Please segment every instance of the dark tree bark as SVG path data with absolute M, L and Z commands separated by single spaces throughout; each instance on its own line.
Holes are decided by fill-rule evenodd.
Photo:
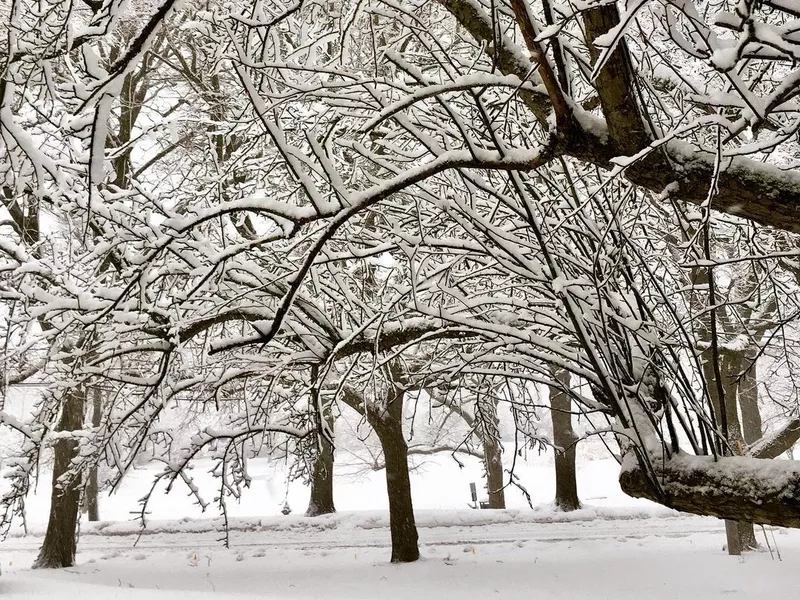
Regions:
M 95 522 L 100 520 L 99 511 L 99 493 L 98 470 L 96 466 L 89 471 L 87 482 L 84 493 L 87 517 L 90 522 Z
M 367 412 L 368 418 L 381 443 L 386 465 L 386 477 L 389 505 L 392 548 L 391 562 L 413 562 L 419 559 L 418 536 L 414 514 L 408 463 L 408 450 L 402 426 L 404 392 L 395 390 L 385 410 L 380 413 L 368 407 Z
M 566 512 L 580 509 L 580 503 L 577 491 L 576 468 L 576 440 L 572 426 L 572 417 L 571 413 L 572 405 L 569 395 L 555 387 L 550 387 L 549 391 L 553 432 L 553 442 L 556 447 L 555 454 L 555 467 L 556 485 L 555 504 L 561 510 Z M 567 388 L 570 383 L 570 374 L 564 370 L 554 372 L 554 378 Z
M 54 444 L 54 456 L 51 503 L 48 525 L 42 547 L 33 568 L 62 568 L 74 565 L 77 542 L 76 538 L 81 496 L 81 480 L 77 478 L 66 486 L 60 486 L 59 479 L 69 470 L 72 460 L 77 456 L 78 442 L 73 439 L 57 439 Z M 69 391 L 64 397 L 61 415 L 57 428 L 60 433 L 80 430 L 83 424 L 85 393 L 83 387 Z
M 487 393 L 479 396 L 477 400 L 478 432 L 484 446 L 484 464 L 486 473 L 489 508 L 494 509 L 506 509 L 502 456 L 503 448 L 500 440 L 499 421 L 497 410 L 497 400 Z
M 738 368 L 741 362 L 736 355 L 715 356 L 710 350 L 705 353 L 703 365 L 703 371 L 712 408 L 719 429 L 725 427 L 725 439 L 736 454 L 743 455 L 744 447 L 737 404 Z M 743 550 L 749 548 L 751 537 L 748 532 L 748 524 L 734 519 L 725 519 L 726 544 L 729 555 L 740 555 Z M 702 281 L 707 282 L 708 278 L 706 273 L 702 273 Z M 714 361 L 719 358 L 719 371 L 715 366 Z M 718 371 L 722 381 L 718 383 Z M 732 454 L 726 450 L 727 455 Z
M 744 449 L 737 400 L 738 380 L 737 376 L 741 362 L 738 355 L 725 355 L 720 365 L 724 395 L 724 400 L 719 397 L 717 385 L 710 385 L 712 396 L 716 393 L 717 397 L 715 403 L 718 419 L 724 409 L 725 422 L 727 429 L 726 438 L 732 449 L 734 455 L 743 455 Z M 750 537 L 754 542 L 752 524 L 742 521 L 726 519 L 725 525 L 728 555 L 739 556 L 744 550 L 749 549 Z
M 386 472 L 387 491 L 389 502 L 390 530 L 392 546 L 391 562 L 413 562 L 419 559 L 418 536 L 414 514 L 408 463 L 408 449 L 403 430 L 403 419 L 404 391 L 393 387 L 388 388 L 385 402 L 370 403 L 366 401 L 360 393 L 346 386 L 343 391 L 343 401 L 366 417 L 379 439 L 384 456 Z
M 645 128 L 636 94 L 637 87 L 635 70 L 632 64 L 626 44 L 620 43 L 616 48 L 598 74 L 595 83 L 604 116 L 606 117 L 610 136 L 625 154 L 632 154 L 651 142 L 651 137 Z M 594 43 L 597 38 L 606 34 L 620 24 L 620 16 L 615 4 L 606 4 L 582 13 L 587 44 L 591 55 L 591 61 L 594 66 L 601 52 Z
M 763 437 L 763 425 L 758 403 L 759 399 L 756 370 L 755 365 L 743 374 L 739 383 L 738 395 L 742 419 L 742 430 L 745 443 L 749 445 L 753 444 Z
M 800 418 L 794 418 L 788 422 L 776 432 L 767 437 L 757 441 L 750 449 L 750 455 L 759 458 L 776 458 L 785 452 L 789 453 L 800 437 Z
M 88 514 L 88 520 L 93 522 L 100 520 L 99 509 L 99 494 L 98 467 L 95 465 L 89 472 L 87 484 L 84 492 L 86 509 Z M 102 391 L 99 387 L 95 387 L 92 392 L 92 426 L 96 428 L 100 426 L 102 415 Z
M 487 477 L 487 487 L 489 499 L 489 509 L 506 509 L 504 489 L 504 482 L 502 456 L 502 444 L 496 439 L 492 438 L 484 440 L 484 461 Z
M 334 448 L 327 438 L 320 436 L 319 443 L 319 452 L 315 458 L 311 482 L 311 494 L 306 516 L 313 517 L 337 512 L 334 505 L 333 488 Z M 332 433 L 334 426 L 334 418 L 329 414 L 326 419 L 329 428 Z
M 732 363 L 732 369 L 737 371 L 731 374 L 736 378 L 736 395 L 741 412 L 741 431 L 744 444 L 748 446 L 762 438 L 762 422 L 758 402 L 758 385 L 756 368 L 755 364 L 744 364 L 742 358 L 737 357 Z M 739 521 L 738 526 L 739 543 L 741 550 L 753 550 L 758 548 L 753 522 Z M 743 367 L 752 367 L 742 374 Z
M 771 459 L 759 459 L 748 457 L 728 457 L 692 456 L 679 452 L 670 457 L 649 456 L 657 483 L 645 472 L 631 449 L 626 455 L 620 477 L 621 488 L 630 496 L 649 499 L 680 511 L 720 518 L 787 527 L 800 527 L 800 465 L 795 461 L 783 461 L 778 471 Z

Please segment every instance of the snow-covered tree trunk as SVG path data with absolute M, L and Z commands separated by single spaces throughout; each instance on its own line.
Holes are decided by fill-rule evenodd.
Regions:
M 568 394 L 555 387 L 549 387 L 549 393 L 553 434 L 553 442 L 555 446 L 555 472 L 556 484 L 555 503 L 558 509 L 566 512 L 580 509 L 580 503 L 577 490 L 576 469 L 576 439 L 572 426 L 572 403 Z M 554 371 L 554 379 L 559 382 L 567 389 L 570 384 L 570 373 L 562 369 Z
M 741 362 L 737 356 L 730 356 L 726 353 L 720 365 L 722 372 L 724 392 L 724 402 L 720 400 L 725 405 L 720 409 L 725 411 L 725 422 L 727 426 L 726 436 L 734 455 L 741 455 L 744 449 L 737 400 L 738 382 L 736 375 Z M 726 519 L 725 524 L 728 553 L 732 555 L 740 555 L 742 551 L 750 549 L 750 542 L 754 542 L 753 527 L 751 522 Z
M 328 439 L 324 436 L 320 436 L 317 456 L 315 457 L 311 481 L 311 493 L 308 507 L 305 514 L 312 517 L 336 512 L 333 493 L 334 485 L 333 473 L 334 461 L 334 448 Z M 328 427 L 332 433 L 334 429 L 334 419 L 329 413 L 326 417 Z
M 505 486 L 504 482 L 502 457 L 503 447 L 500 439 L 498 410 L 498 400 L 488 393 L 481 393 L 478 398 L 476 407 L 479 418 L 479 433 L 484 449 L 484 464 L 486 473 L 487 489 L 489 500 L 489 508 L 494 509 L 506 509 L 504 490 Z
M 718 358 L 708 351 L 703 366 L 704 376 L 707 383 L 708 392 L 718 427 L 725 429 L 726 440 L 730 443 L 732 448 L 741 447 L 741 430 L 736 402 L 736 382 L 730 375 L 729 370 L 730 366 L 729 361 Z M 725 519 L 725 526 L 728 554 L 733 555 L 740 555 L 745 546 L 740 535 L 743 525 L 746 533 L 746 524 L 741 523 L 734 519 Z M 722 377 L 721 384 L 717 383 L 718 375 Z M 713 364 L 719 359 L 718 368 Z M 702 279 L 707 282 L 709 278 Z
M 419 559 L 418 536 L 414 514 L 408 460 L 408 449 L 403 429 L 403 416 L 405 391 L 396 387 L 390 381 L 383 398 L 379 398 L 374 402 L 367 401 L 361 393 L 346 386 L 342 398 L 352 408 L 365 416 L 379 439 L 384 456 L 385 463 L 392 549 L 391 562 L 413 562 Z
M 745 446 L 755 442 L 762 437 L 760 413 L 758 407 L 757 382 L 755 375 L 755 365 L 750 371 L 750 376 L 746 379 L 741 373 L 744 366 L 744 360 L 740 352 L 728 357 L 728 392 L 732 409 L 728 418 L 729 437 L 735 440 L 735 448 L 739 454 L 744 454 Z M 758 545 L 755 536 L 753 522 L 743 521 L 736 522 L 738 549 L 741 551 L 757 549 Z M 737 408 L 741 408 L 741 418 L 740 420 Z
M 33 566 L 35 568 L 62 568 L 74 565 L 77 544 L 76 535 L 77 525 L 80 511 L 81 493 L 81 479 L 74 479 L 62 486 L 60 480 L 69 470 L 73 459 L 78 455 L 78 441 L 70 438 L 57 438 L 52 446 L 54 454 L 51 503 L 47 529 L 40 552 Z M 69 432 L 82 430 L 86 391 L 81 387 L 67 391 L 64 395 L 60 418 L 56 432 Z

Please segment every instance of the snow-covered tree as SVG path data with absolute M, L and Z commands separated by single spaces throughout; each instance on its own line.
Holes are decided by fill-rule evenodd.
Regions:
M 168 435 L 157 424 L 169 401 L 190 390 L 210 405 L 231 385 L 257 385 L 267 391 L 219 427 L 204 429 L 166 465 L 165 477 L 192 483 L 185 469 L 202 448 L 221 442 L 221 501 L 247 478 L 239 449 L 254 436 L 326 434 L 326 394 L 390 419 L 395 439 L 408 375 L 502 377 L 549 386 L 564 371 L 586 382 L 592 393 L 569 390 L 575 405 L 605 417 L 621 448 L 623 489 L 682 510 L 762 523 L 800 525 L 800 467 L 735 456 L 727 427 L 718 325 L 720 257 L 710 251 L 713 211 L 763 227 L 796 231 L 798 90 L 796 11 L 782 0 L 729 3 L 682 0 L 619 3 L 598 0 L 575 4 L 465 0 L 397 4 L 388 0 L 331 5 L 255 1 L 245 6 L 211 5 L 176 12 L 172 0 L 147 8 L 146 17 L 124 26 L 115 0 L 78 8 L 55 0 L 46 15 L 17 0 L 11 10 L 6 64 L 0 82 L 5 206 L 15 219 L 18 242 L 3 248 L 30 319 L 56 322 L 61 382 L 80 390 L 101 379 L 115 388 L 102 423 L 78 450 L 80 419 L 62 423 L 74 473 L 109 455 L 120 479 L 142 448 Z M 704 277 L 712 362 L 703 356 L 676 273 L 665 212 L 676 223 L 700 223 L 681 249 Z M 140 99 L 153 125 L 135 127 L 131 145 L 119 148 L 110 132 L 129 104 L 124 81 L 157 67 L 158 91 Z M 42 257 L 26 223 L 43 199 L 68 215 L 72 228 L 61 252 Z M 789 247 L 735 258 L 749 263 L 793 259 L 795 238 L 788 233 Z M 413 511 L 401 510 L 405 560 L 414 560 Z M 791 337 L 793 314 L 769 326 L 770 339 Z M 134 29 L 116 54 L 106 53 L 126 26 Z M 315 399 L 309 413 L 286 400 L 299 395 Z M 375 263 L 391 266 L 391 276 L 375 278 Z M 55 107 L 45 119 L 39 111 L 42 96 Z M 106 164 L 124 154 L 122 176 Z M 69 413 L 51 405 L 47 424 Z M 432 358 L 426 348 L 435 341 L 447 348 Z M 797 294 L 789 283 L 779 294 Z

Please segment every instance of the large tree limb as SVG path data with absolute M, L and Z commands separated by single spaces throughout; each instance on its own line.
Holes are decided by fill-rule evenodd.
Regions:
M 667 458 L 651 457 L 650 462 L 660 488 L 656 490 L 651 478 L 647 476 L 633 452 L 628 452 L 624 457 L 620 480 L 623 491 L 634 497 L 649 499 L 679 511 L 734 520 L 789 527 L 800 527 L 800 461 L 771 460 L 746 457 L 724 457 L 696 456 L 679 453 Z
M 782 171 L 776 167 L 746 158 L 736 158 L 724 162 L 710 206 L 716 210 L 788 231 L 800 232 L 800 172 Z M 626 168 L 622 174 L 634 184 L 660 194 L 668 190 L 674 198 L 698 205 L 707 201 L 715 173 L 715 157 L 711 152 L 700 151 L 686 143 L 672 141 L 661 145 Z M 615 142 L 607 120 L 587 113 L 573 105 L 573 110 L 581 127 L 571 127 L 568 136 L 560 140 L 554 154 L 571 157 L 608 169 L 614 166 L 612 159 L 622 156 L 631 156 L 647 148 L 641 141 L 633 145 Z M 475 0 L 438 0 L 478 42 L 486 42 L 496 58 L 499 68 L 505 75 L 516 75 L 524 80 L 529 78 L 530 65 L 521 49 L 504 35 L 493 40 L 491 18 Z M 521 98 L 540 122 L 552 109 L 547 96 L 521 93 Z M 604 114 L 613 109 L 614 100 L 607 97 Z M 633 99 L 632 93 L 618 99 L 625 105 Z M 623 128 L 617 137 L 625 140 L 623 123 L 619 121 L 617 129 Z M 619 116 L 634 119 L 638 116 L 627 113 Z
M 535 83 L 540 83 L 538 75 L 534 75 L 531 71 L 533 65 L 523 51 L 504 36 L 495 34 L 493 21 L 485 12 L 480 4 L 472 0 L 438 0 L 441 5 L 449 11 L 470 34 L 477 41 L 484 44 L 487 52 L 492 55 L 500 70 L 506 75 L 515 74 L 523 81 L 531 80 Z M 546 127 L 548 116 L 552 108 L 548 97 L 540 94 L 535 94 L 521 90 L 520 95 L 541 124 Z
M 594 82 L 600 101 L 611 139 L 627 154 L 633 154 L 650 143 L 651 139 L 645 130 L 636 95 L 636 81 L 626 42 L 623 37 L 605 61 Z M 601 58 L 600 48 L 596 46 L 596 40 L 609 32 L 620 24 L 619 14 L 616 4 L 606 4 L 586 11 L 583 16 L 586 38 L 593 65 Z
M 752 444 L 748 449 L 748 454 L 756 458 L 771 459 L 776 458 L 794 446 L 800 437 L 800 418 L 794 418 L 785 424 L 785 425 L 775 432 L 766 436 Z
M 42 359 L 38 359 L 31 364 L 24 365 L 17 369 L 12 369 L 6 373 L 6 379 L 5 383 L 8 385 L 16 385 L 24 382 L 41 371 L 46 365 L 46 360 Z

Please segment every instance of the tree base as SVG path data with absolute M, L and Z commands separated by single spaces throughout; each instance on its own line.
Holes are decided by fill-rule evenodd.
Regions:
M 416 543 L 413 548 L 409 548 L 405 550 L 393 550 L 391 558 L 391 563 L 410 563 L 419 560 L 420 556 Z
M 581 505 L 579 501 L 566 500 L 562 500 L 556 499 L 554 503 L 555 509 L 560 512 L 571 512 L 582 509 Z
M 49 553 L 40 552 L 40 554 L 31 566 L 32 569 L 57 569 L 66 568 L 74 566 L 74 556 L 70 557 L 63 555 L 63 553 L 58 553 L 54 555 Z
M 314 503 L 310 503 L 305 513 L 305 517 L 315 517 L 324 515 L 329 514 L 336 514 L 336 509 L 332 506 L 320 506 Z

